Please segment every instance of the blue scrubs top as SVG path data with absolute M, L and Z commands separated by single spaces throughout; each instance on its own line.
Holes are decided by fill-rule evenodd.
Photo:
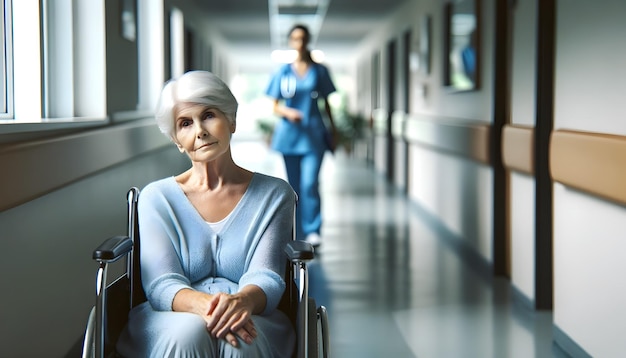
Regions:
M 313 151 L 323 153 L 328 147 L 325 140 L 326 128 L 318 106 L 318 98 L 326 99 L 330 93 L 334 92 L 335 88 L 330 76 L 328 68 L 323 65 L 314 63 L 308 70 L 304 76 L 299 76 L 292 68 L 291 64 L 283 65 L 272 77 L 266 90 L 266 94 L 275 99 L 284 99 L 288 107 L 297 109 L 303 113 L 302 121 L 298 124 L 283 118 L 276 124 L 272 139 L 271 147 L 284 154 L 296 155 L 309 153 Z

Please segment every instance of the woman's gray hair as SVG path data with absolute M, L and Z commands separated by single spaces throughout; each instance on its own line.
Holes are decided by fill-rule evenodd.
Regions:
M 177 78 L 169 80 L 163 87 L 157 106 L 155 115 L 157 124 L 161 132 L 176 142 L 175 135 L 175 113 L 177 105 L 184 103 L 191 103 L 205 105 L 217 109 L 222 112 L 233 125 L 236 123 L 236 115 L 238 103 L 228 86 L 216 75 L 207 71 L 190 71 Z

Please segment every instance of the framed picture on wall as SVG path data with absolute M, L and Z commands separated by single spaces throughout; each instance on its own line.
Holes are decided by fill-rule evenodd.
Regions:
M 431 71 L 431 59 L 432 25 L 432 19 L 430 15 L 423 15 L 415 27 L 417 35 L 412 37 L 409 56 L 409 69 L 413 72 L 418 72 L 423 75 L 428 76 Z
M 480 60 L 479 27 L 479 0 L 450 0 L 444 4 L 444 53 L 442 58 L 444 59 L 444 86 L 455 91 L 465 91 L 479 89 Z
M 431 51 L 432 23 L 432 19 L 430 15 L 424 15 L 421 19 L 420 27 L 419 46 L 419 51 L 421 60 L 421 64 L 420 68 L 423 74 L 429 75 L 431 70 Z
M 134 42 L 136 39 L 136 0 L 121 0 L 121 34 L 123 38 L 129 41 Z

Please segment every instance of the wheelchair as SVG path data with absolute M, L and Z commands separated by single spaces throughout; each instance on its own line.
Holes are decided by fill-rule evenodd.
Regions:
M 96 303 L 90 312 L 84 336 L 82 358 L 120 357 L 115 350 L 116 342 L 127 321 L 129 311 L 137 305 L 147 300 L 141 284 L 139 257 L 140 244 L 138 227 L 137 204 L 140 190 L 134 187 L 127 192 L 127 204 L 128 222 L 127 235 L 110 237 L 93 251 L 93 258 L 98 264 L 96 279 Z M 297 358 L 330 357 L 328 317 L 327 310 L 324 306 L 317 306 L 314 298 L 309 296 L 307 263 L 314 258 L 313 246 L 303 241 L 295 240 L 295 234 L 294 239 L 288 243 L 285 249 L 286 258 L 286 288 L 278 308 L 288 315 L 296 333 L 296 345 L 292 357 Z M 122 274 L 109 282 L 107 277 L 109 265 L 121 259 L 127 260 Z

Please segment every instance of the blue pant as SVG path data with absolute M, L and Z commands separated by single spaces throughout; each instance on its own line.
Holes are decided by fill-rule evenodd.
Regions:
M 284 158 L 288 180 L 291 185 L 298 196 L 298 203 L 296 213 L 296 238 L 300 240 L 306 238 L 306 235 L 313 233 L 320 233 L 322 219 L 321 218 L 321 201 L 319 191 L 319 174 L 324 153 L 312 152 L 302 155 L 283 155 Z

